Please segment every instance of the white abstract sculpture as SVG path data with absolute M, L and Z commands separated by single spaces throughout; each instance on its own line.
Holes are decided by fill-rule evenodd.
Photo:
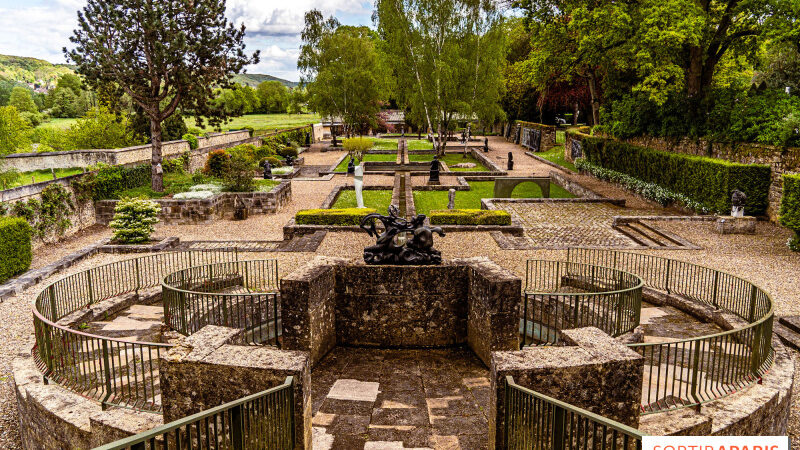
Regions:
M 354 177 L 354 183 L 357 205 L 358 208 L 365 208 L 363 200 L 363 192 L 362 194 L 363 186 L 363 179 L 364 173 L 363 164 L 358 164 L 360 165 L 355 166 Z

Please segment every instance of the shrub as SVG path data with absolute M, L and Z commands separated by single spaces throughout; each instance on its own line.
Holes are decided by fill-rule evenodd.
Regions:
M 4 282 L 10 278 L 25 272 L 29 269 L 32 259 L 32 248 L 31 243 L 32 229 L 28 222 L 22 218 L 16 217 L 2 217 L 0 220 L 0 251 L 4 257 L 0 259 L 0 283 Z
M 130 119 L 126 115 L 113 113 L 101 108 L 91 110 L 74 124 L 66 131 L 66 140 L 69 146 L 75 149 L 112 149 L 144 144 L 146 140 L 133 130 Z M 51 142 L 41 142 L 56 148 Z
M 301 225 L 339 225 L 341 226 L 360 225 L 361 221 L 365 216 L 376 212 L 376 210 L 367 208 L 345 208 L 343 209 L 316 209 L 302 210 L 297 213 L 295 217 L 296 224 Z
M 153 201 L 140 198 L 129 198 L 120 200 L 115 207 L 115 215 L 109 226 L 114 229 L 113 239 L 118 242 L 128 244 L 147 242 L 154 230 L 154 226 L 158 221 L 158 215 L 161 210 L 160 205 Z
M 230 159 L 230 154 L 221 149 L 220 150 L 216 150 L 209 153 L 204 169 L 204 173 L 207 175 L 221 178 L 223 174 L 226 162 Z
M 794 231 L 795 235 L 788 243 L 789 247 L 794 251 L 800 251 L 800 174 L 789 174 L 783 176 L 783 194 L 781 204 L 779 220 L 780 224 Z
M 430 214 L 430 223 L 433 225 L 511 225 L 511 216 L 507 211 L 494 210 L 466 209 L 454 209 L 452 210 L 433 210 Z
M 270 163 L 271 168 L 277 168 L 282 166 L 282 161 L 279 159 L 275 157 L 264 157 L 266 158 L 262 158 L 259 162 L 259 167 L 263 167 L 265 161 Z
M 350 152 L 356 152 L 354 153 L 365 152 L 373 147 L 373 142 L 370 138 L 357 137 L 343 140 L 342 144 L 344 149 Z
M 255 185 L 254 176 L 255 166 L 248 158 L 241 154 L 234 154 L 225 161 L 222 177 L 225 183 L 225 190 L 231 192 L 253 192 Z
M 12 211 L 15 216 L 25 219 L 32 228 L 36 238 L 43 239 L 50 237 L 58 238 L 64 234 L 71 224 L 69 216 L 75 209 L 75 205 L 72 196 L 68 190 L 59 184 L 49 184 L 41 193 L 41 201 L 34 198 L 24 201 L 19 201 L 13 204 Z
M 181 158 L 172 158 L 174 159 L 164 160 L 162 164 L 163 171 L 166 173 L 184 173 L 185 168 L 184 164 L 184 160 Z
M 295 158 L 299 155 L 299 153 L 297 149 L 291 146 L 285 146 L 277 151 L 278 155 L 283 157 L 284 158 L 290 157 Z
M 736 188 L 747 194 L 746 212 L 751 215 L 765 215 L 768 204 L 768 196 L 771 179 L 771 169 L 768 165 L 743 164 L 717 159 L 660 151 L 612 140 L 591 137 L 583 139 L 583 150 L 588 162 L 600 167 L 625 174 L 647 183 L 651 183 L 697 203 L 707 210 L 719 213 L 725 213 L 731 210 L 731 192 Z
M 90 186 L 89 188 L 92 193 L 92 199 L 97 200 L 110 199 L 115 198 L 115 194 L 128 189 L 145 186 L 151 183 L 151 167 L 148 163 L 129 168 L 121 166 L 111 166 L 103 164 L 99 164 L 91 169 L 97 169 L 97 173 L 91 176 L 85 177 L 86 181 Z
M 195 135 L 187 133 L 182 136 L 182 139 L 187 141 L 189 145 L 191 150 L 197 149 L 199 145 L 199 143 L 198 139 Z

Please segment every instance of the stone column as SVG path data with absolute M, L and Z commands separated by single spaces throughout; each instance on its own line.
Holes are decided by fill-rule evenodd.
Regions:
M 638 429 L 644 364 L 644 358 L 640 355 L 595 327 L 562 331 L 562 339 L 568 346 L 552 346 L 530 347 L 517 351 L 500 351 L 492 353 L 491 372 L 492 398 L 489 418 L 490 448 L 505 448 L 503 432 L 505 421 L 505 376 L 512 376 L 517 384 L 561 401 Z
M 207 326 L 186 339 L 159 359 L 161 397 L 165 424 L 173 421 L 283 384 L 287 376 L 294 377 L 294 397 L 295 449 L 311 449 L 311 412 L 309 356 L 307 352 L 282 350 L 266 346 L 250 346 L 230 345 L 239 339 L 240 330 L 216 326 Z
M 336 344 L 335 277 L 335 265 L 346 263 L 345 259 L 317 257 L 305 267 L 294 272 L 281 280 L 282 349 L 310 351 L 311 366 L 316 365 Z
M 480 257 L 454 260 L 456 264 L 465 264 L 469 267 L 467 340 L 470 347 L 486 365 L 490 367 L 493 351 L 518 349 L 520 345 L 519 324 L 522 286 L 520 277 L 501 267 L 487 258 Z

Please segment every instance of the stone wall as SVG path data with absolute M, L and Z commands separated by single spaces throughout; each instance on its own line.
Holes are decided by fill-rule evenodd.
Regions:
M 769 204 L 767 213 L 771 221 L 776 221 L 780 209 L 783 187 L 783 174 L 800 172 L 800 148 L 782 148 L 762 144 L 748 143 L 732 143 L 710 142 L 706 140 L 685 138 L 679 139 L 673 139 L 646 137 L 637 137 L 623 140 L 632 144 L 664 151 L 691 155 L 711 157 L 744 164 L 765 164 L 770 166 L 772 181 L 769 192 Z M 587 135 L 571 132 L 567 134 L 567 141 L 565 147 L 565 155 L 568 160 L 573 160 L 570 150 L 572 141 L 580 141 Z
M 282 207 L 292 200 L 291 181 L 284 181 L 269 192 L 231 193 L 221 193 L 209 199 L 159 199 L 153 200 L 162 206 L 159 218 L 163 223 L 184 224 L 208 223 L 218 219 L 232 215 L 236 206 L 240 200 L 246 204 L 250 214 L 274 214 Z M 103 200 L 95 203 L 95 215 L 97 223 L 105 225 L 112 221 L 117 200 Z
M 489 417 L 490 448 L 505 448 L 504 437 L 502 432 L 506 415 L 505 404 L 506 376 L 512 376 L 517 384 L 558 400 L 630 426 L 637 429 L 639 423 L 644 361 L 643 357 L 598 329 L 591 327 L 561 331 L 566 346 L 549 346 L 529 347 L 516 351 L 497 351 L 492 354 L 491 373 L 492 396 Z
M 5 159 L 7 166 L 22 172 L 44 169 L 55 168 L 87 167 L 101 162 L 112 165 L 121 165 L 142 163 L 150 160 L 152 152 L 152 145 L 146 145 L 117 149 L 79 150 L 74 151 L 39 153 L 20 153 L 8 155 Z M 208 148 L 221 146 L 250 139 L 250 133 L 246 130 L 223 133 L 214 133 L 207 136 L 198 138 L 198 148 Z M 162 153 L 165 158 L 179 155 L 190 150 L 188 142 L 183 140 L 164 142 L 162 146 Z
M 240 337 L 240 330 L 210 325 L 182 341 L 159 359 L 160 385 L 164 419 L 166 423 L 281 385 L 289 375 L 294 378 L 294 401 L 295 449 L 311 449 L 311 410 L 309 354 L 305 352 L 282 350 L 266 346 L 234 345 Z
M 511 126 L 510 133 L 507 140 L 512 141 L 520 146 L 521 142 L 522 134 L 522 129 L 538 129 L 541 133 L 541 143 L 539 151 L 546 151 L 556 145 L 556 133 L 557 129 L 555 126 L 523 121 L 515 121 Z
M 350 263 L 346 260 L 318 257 L 307 266 L 281 280 L 283 348 L 310 351 L 312 366 L 337 344 L 390 347 L 437 347 L 468 344 L 488 366 L 492 351 L 519 349 L 519 306 L 521 302 L 521 279 L 484 258 L 454 260 L 439 266 L 371 266 Z

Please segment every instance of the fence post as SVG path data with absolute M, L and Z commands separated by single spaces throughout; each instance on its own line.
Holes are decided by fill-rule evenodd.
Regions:
M 751 360 L 751 373 L 754 377 L 758 374 L 760 367 L 761 354 L 762 342 L 762 328 L 764 323 L 763 323 L 753 328 L 753 342 L 751 346 L 752 355 Z
M 665 283 L 665 287 L 667 294 L 671 293 L 671 291 L 669 287 L 671 271 L 671 264 L 672 260 L 671 259 L 667 259 L 666 276 Z
M 242 416 L 242 405 L 238 405 L 230 410 L 231 412 L 231 443 L 234 450 L 244 450 L 244 438 Z
M 719 275 L 719 271 L 715 270 L 714 273 L 714 281 L 712 303 L 713 304 L 715 308 L 719 309 L 718 304 L 718 297 Z
M 565 440 L 564 429 L 565 410 L 561 406 L 553 405 L 553 420 L 552 441 L 553 445 L 552 448 L 556 450 L 560 450 L 564 449 Z
M 755 321 L 755 310 L 756 306 L 757 288 L 755 285 L 751 285 L 750 302 L 749 322 L 752 323 Z
M 695 346 L 694 351 L 692 367 L 691 393 L 694 397 L 696 402 L 700 404 L 700 398 L 698 392 L 698 380 L 700 368 L 699 369 L 702 344 L 702 340 L 695 340 L 691 342 L 693 342 Z
M 295 421 L 294 406 L 295 405 L 294 398 L 294 379 L 295 378 L 291 377 L 288 398 L 289 404 L 287 409 L 290 413 L 290 427 L 291 447 L 289 448 L 294 448 L 296 443 L 295 425 Z
M 506 377 L 505 396 L 504 433 L 504 437 L 503 442 L 504 448 L 510 448 L 510 411 L 511 391 L 510 380 L 514 380 L 510 377 Z
M 51 316 L 50 319 L 55 323 L 59 318 L 57 314 L 57 310 L 55 296 L 55 291 L 54 286 L 52 283 L 48 288 L 48 294 L 50 301 Z
M 141 287 L 141 283 L 140 264 L 140 258 L 136 258 L 135 261 L 136 283 L 136 285 L 135 292 L 137 296 L 139 295 L 139 291 Z
M 87 277 L 87 282 L 88 292 L 90 303 L 90 304 L 94 304 L 95 302 L 93 290 L 93 284 L 92 280 L 91 269 L 86 271 Z
M 44 331 L 44 335 L 45 345 L 44 351 L 46 355 L 46 361 L 47 371 L 44 375 L 44 383 L 47 384 L 47 377 L 53 373 L 53 356 L 52 337 L 52 333 L 51 328 L 48 324 L 42 323 Z
M 108 347 L 108 340 L 102 339 L 102 344 L 103 362 L 106 393 L 105 397 L 101 401 L 101 406 L 102 410 L 106 410 L 108 406 L 107 407 L 107 402 L 111 395 L 111 369 L 109 360 Z

